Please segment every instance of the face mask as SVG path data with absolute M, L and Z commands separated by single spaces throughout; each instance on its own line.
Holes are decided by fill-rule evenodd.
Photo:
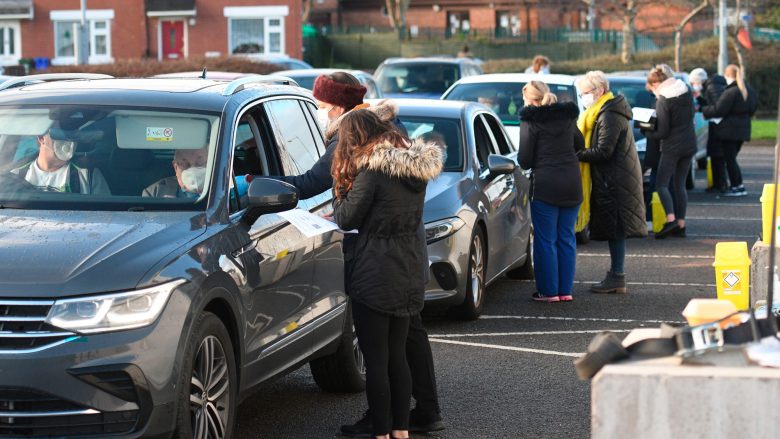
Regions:
M 181 172 L 181 180 L 185 191 L 198 194 L 202 192 L 205 184 L 206 171 L 205 167 L 191 167 Z
M 73 141 L 61 140 L 53 140 L 52 143 L 55 156 L 60 160 L 64 162 L 67 162 L 71 160 L 74 154 L 75 149 L 75 145 Z
M 701 84 L 694 84 L 693 83 L 692 88 L 695 92 L 701 92 L 703 88 Z
M 317 120 L 324 131 L 326 130 L 330 122 L 329 113 L 333 107 L 325 108 L 326 109 L 321 108 L 317 110 Z
M 590 93 L 583 95 L 581 98 L 582 103 L 586 109 L 591 107 L 595 102 L 595 96 L 591 93 Z
M 731 78 L 725 77 L 727 85 L 730 85 L 735 82 L 735 78 Z

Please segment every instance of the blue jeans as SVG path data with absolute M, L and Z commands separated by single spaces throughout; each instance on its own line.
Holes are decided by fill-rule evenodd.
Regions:
M 624 234 L 624 230 L 620 218 L 618 218 L 616 229 L 616 238 L 608 241 L 611 263 L 611 272 L 619 274 L 623 274 L 625 270 L 624 271 L 625 253 L 626 255 L 625 244 L 626 240 Z
M 554 206 L 541 201 L 534 200 L 531 204 L 532 221 L 534 229 L 534 241 L 533 245 L 534 255 L 534 271 L 537 289 L 541 294 L 549 296 L 568 295 L 572 294 L 576 263 L 576 241 L 574 228 L 578 212 L 579 206 L 566 208 Z

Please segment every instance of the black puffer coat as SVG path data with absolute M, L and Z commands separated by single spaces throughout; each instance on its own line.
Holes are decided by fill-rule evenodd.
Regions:
M 592 135 L 590 148 L 578 152 L 579 161 L 591 163 L 591 178 L 592 182 L 590 224 L 590 237 L 594 240 L 609 240 L 618 238 L 617 231 L 618 220 L 623 224 L 623 236 L 629 238 L 647 236 L 647 231 L 642 186 L 642 174 L 631 127 L 632 111 L 622 94 L 604 103 L 597 117 Z
M 659 89 L 659 95 L 656 105 L 657 122 L 655 131 L 643 131 L 647 138 L 659 141 L 660 151 L 664 154 L 668 154 L 680 157 L 691 156 L 696 153 L 697 141 L 693 120 L 695 113 L 693 98 L 685 83 L 677 79 L 668 82 L 664 82 Z
M 559 207 L 577 207 L 582 201 L 582 189 L 579 165 L 576 152 L 584 148 L 584 140 L 576 124 L 579 109 L 576 104 L 569 102 L 540 106 L 524 106 L 520 112 L 520 150 L 518 156 L 521 166 L 526 169 L 533 169 L 533 199 Z
M 702 85 L 702 90 L 701 95 L 697 97 L 697 104 L 702 107 L 715 104 L 723 93 L 727 85 L 724 77 L 720 75 L 715 75 L 708 78 Z M 713 122 L 709 122 L 708 129 L 707 156 L 720 157 L 724 154 L 719 137 L 718 139 L 717 125 Z
M 421 247 L 425 246 L 424 237 L 420 237 L 418 231 L 422 222 L 423 207 L 427 182 L 438 175 L 442 168 L 442 151 L 437 145 L 416 142 L 408 149 L 397 148 L 386 142 L 377 145 L 371 155 L 357 166 L 362 169 L 357 176 L 350 191 L 343 198 L 334 200 L 334 217 L 339 227 L 345 230 L 358 229 L 351 258 L 345 262 L 348 288 L 351 299 L 369 307 L 378 312 L 396 316 L 406 316 L 418 313 L 423 309 L 425 283 L 424 274 L 420 267 L 428 261 Z
M 742 95 L 736 83 L 734 82 L 728 86 L 715 104 L 702 107 L 702 112 L 705 118 L 723 118 L 721 122 L 717 125 L 716 131 L 719 138 L 724 140 L 735 141 L 748 141 L 751 137 L 751 119 L 757 110 L 758 102 L 755 90 L 751 87 L 746 85 L 748 96 L 747 100 L 743 99 Z

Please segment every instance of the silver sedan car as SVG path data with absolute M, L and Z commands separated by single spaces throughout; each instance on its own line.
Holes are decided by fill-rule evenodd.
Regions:
M 421 138 L 446 146 L 444 172 L 427 186 L 424 215 L 429 255 L 430 280 L 426 288 L 426 303 L 449 306 L 454 315 L 466 319 L 479 318 L 485 299 L 485 287 L 504 274 L 521 278 L 532 278 L 530 201 L 529 196 L 530 181 L 516 163 L 516 148 L 509 139 L 501 122 L 491 110 L 480 103 L 402 99 L 396 101 L 399 108 L 398 116 L 407 129 L 411 138 Z

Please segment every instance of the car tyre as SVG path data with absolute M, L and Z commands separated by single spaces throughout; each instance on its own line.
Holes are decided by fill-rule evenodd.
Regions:
M 236 418 L 238 381 L 236 363 L 232 343 L 228 332 L 221 320 L 214 314 L 204 311 L 198 317 L 193 325 L 194 330 L 188 338 L 184 356 L 183 366 L 177 395 L 178 403 L 176 437 L 181 439 L 220 438 L 232 438 Z
M 476 320 L 481 314 L 484 302 L 485 294 L 485 276 L 487 259 L 484 233 L 481 228 L 477 225 L 471 239 L 467 271 L 466 296 L 463 303 L 452 308 L 455 316 L 463 320 Z
M 521 266 L 507 271 L 507 277 L 520 280 L 534 280 L 533 255 L 533 230 L 529 234 L 526 252 L 527 257 L 524 264 Z
M 345 326 L 341 336 L 338 349 L 335 353 L 310 361 L 310 368 L 313 377 L 318 386 L 327 392 L 342 393 L 350 393 L 361 392 L 365 389 L 366 381 L 365 360 L 358 344 L 351 312 L 351 304 L 348 304 L 346 311 Z
M 586 224 L 582 231 L 578 232 L 575 233 L 576 243 L 582 245 L 586 244 L 590 242 L 589 224 L 590 223 Z

